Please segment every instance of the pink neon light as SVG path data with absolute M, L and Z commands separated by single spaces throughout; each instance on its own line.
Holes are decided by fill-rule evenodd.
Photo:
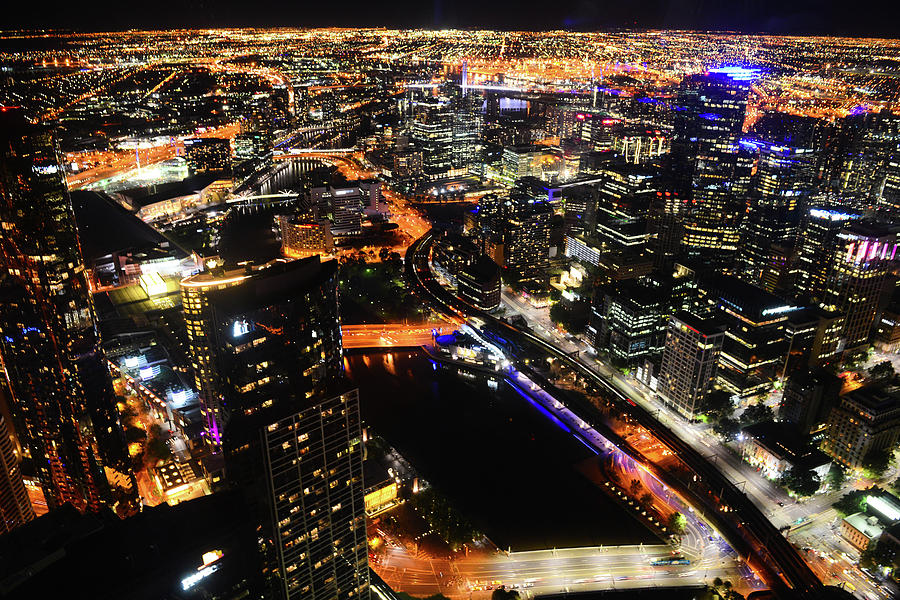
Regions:
M 865 257 L 868 246 L 868 241 L 863 241 L 859 246 L 858 251 L 856 257 L 856 262 L 862 261 Z
M 853 257 L 853 252 L 856 244 L 855 242 L 851 242 L 848 247 L 845 262 L 851 262 Z
M 877 256 L 878 246 L 879 242 L 875 241 L 877 242 L 873 242 L 870 246 L 867 258 L 867 260 L 871 260 Z

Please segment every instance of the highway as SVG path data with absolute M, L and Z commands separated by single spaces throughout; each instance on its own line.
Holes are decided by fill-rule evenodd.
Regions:
M 767 582 L 776 592 L 785 593 L 791 588 L 801 597 L 816 598 L 822 590 L 822 583 L 796 551 L 749 499 L 697 451 L 663 425 L 645 409 L 626 397 L 604 377 L 542 339 L 528 332 L 519 330 L 463 303 L 441 287 L 430 274 L 427 257 L 434 236 L 431 232 L 415 242 L 407 252 L 406 261 L 407 274 L 426 299 L 443 312 L 459 317 L 476 316 L 508 336 L 524 340 L 557 358 L 605 393 L 643 427 L 647 429 L 694 473 L 694 484 L 686 492 L 692 496 L 692 502 L 710 509 L 710 516 L 737 550 L 748 556 Z
M 443 321 L 423 324 L 407 324 L 399 323 L 352 325 L 342 325 L 343 348 L 348 349 L 390 347 L 411 347 L 420 346 L 431 343 L 433 338 L 433 331 L 439 334 L 451 332 L 457 326 L 452 323 Z
M 720 561 L 712 560 L 685 566 L 651 566 L 652 559 L 672 556 L 666 546 L 634 546 L 562 549 L 492 554 L 477 553 L 454 561 L 413 556 L 402 546 L 392 545 L 386 552 L 375 567 L 378 573 L 393 589 L 421 597 L 439 593 L 452 598 L 489 598 L 492 588 L 502 585 L 519 591 L 521 596 L 530 597 L 549 593 L 628 588 L 683 586 L 718 577 L 735 582 L 742 577 L 740 569 L 731 561 L 723 566 Z

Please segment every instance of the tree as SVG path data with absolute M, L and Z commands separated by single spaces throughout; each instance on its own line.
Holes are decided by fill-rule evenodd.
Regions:
M 649 492 L 645 492 L 647 493 L 642 494 L 639 499 L 639 503 L 646 508 L 649 508 L 653 501 L 653 496 Z
M 671 532 L 676 535 L 681 535 L 685 532 L 687 521 L 685 516 L 679 512 L 673 512 L 669 518 L 668 525 Z
M 147 445 L 147 455 L 157 461 L 166 460 L 171 456 L 171 452 L 167 444 L 159 438 L 153 438 Z
M 885 361 L 878 363 L 869 369 L 868 372 L 871 379 L 878 380 L 884 380 L 892 378 L 896 375 L 893 365 L 890 360 L 885 360 Z
M 642 488 L 641 482 L 637 479 L 633 479 L 630 483 L 630 491 L 632 496 L 637 497 L 639 494 Z
M 734 410 L 734 406 L 730 392 L 722 390 L 716 390 L 708 395 L 704 407 L 705 414 L 712 420 L 717 422 L 723 419 L 731 417 Z
M 846 479 L 846 475 L 843 469 L 837 464 L 833 462 L 826 477 L 826 481 L 829 487 L 834 490 L 838 490 L 843 486 Z
M 518 600 L 520 596 L 517 590 L 507 590 L 505 586 L 501 586 L 494 590 L 491 596 L 491 600 Z
M 723 583 L 723 580 L 719 577 L 715 577 L 713 581 L 713 586 L 718 589 L 718 588 L 722 587 Z
M 139 442 L 147 439 L 147 432 L 143 429 L 138 427 L 128 426 L 124 431 L 126 442 L 130 443 Z
M 878 567 L 892 567 L 900 558 L 896 557 L 889 543 L 882 543 L 882 539 L 880 539 L 870 541 L 866 549 L 861 552 L 859 562 L 860 566 L 870 569 Z
M 731 441 L 739 434 L 741 427 L 738 421 L 732 418 L 725 417 L 721 419 L 714 425 L 713 429 L 715 433 L 723 437 L 727 441 Z
M 888 449 L 882 449 L 878 450 L 870 450 L 863 458 L 861 465 L 873 479 L 880 479 L 887 470 L 892 458 L 892 452 Z
M 744 411 L 740 417 L 741 422 L 748 425 L 766 421 L 772 421 L 774 418 L 774 412 L 770 407 L 760 402 L 749 406 Z
M 845 517 L 858 512 L 862 512 L 866 510 L 866 497 L 870 492 L 866 490 L 854 490 L 844 495 L 832 505 L 838 513 Z
M 811 470 L 797 470 L 796 468 L 788 471 L 782 478 L 781 485 L 794 494 L 801 497 L 809 496 L 815 493 L 819 488 L 821 484 L 818 474 Z

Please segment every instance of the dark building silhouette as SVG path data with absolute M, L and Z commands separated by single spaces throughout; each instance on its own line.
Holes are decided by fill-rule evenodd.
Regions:
M 129 468 L 112 386 L 97 336 L 94 312 L 86 279 L 71 203 L 51 130 L 28 124 L 17 110 L 0 111 L 0 221 L 5 229 L 0 244 L 0 352 L 8 375 L 12 395 L 10 408 L 25 459 L 23 466 L 40 481 L 51 509 L 69 501 L 80 509 L 96 509 L 111 497 L 103 467 L 125 470 Z

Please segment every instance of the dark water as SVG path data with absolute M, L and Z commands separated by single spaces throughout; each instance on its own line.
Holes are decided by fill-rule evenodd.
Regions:
M 451 500 L 457 508 L 500 547 L 521 550 L 558 547 L 649 543 L 657 538 L 575 470 L 574 464 L 593 456 L 580 442 L 551 422 L 517 392 L 501 381 L 498 391 L 489 389 L 485 381 L 471 381 L 433 369 L 430 361 L 413 352 L 371 353 L 347 357 L 348 375 L 359 388 L 363 420 L 403 454 L 424 477 Z
M 279 162 L 273 174 L 262 182 L 255 191 L 259 194 L 272 194 L 284 191 L 301 191 L 304 178 L 310 172 L 325 165 L 322 161 L 308 158 L 299 158 Z

